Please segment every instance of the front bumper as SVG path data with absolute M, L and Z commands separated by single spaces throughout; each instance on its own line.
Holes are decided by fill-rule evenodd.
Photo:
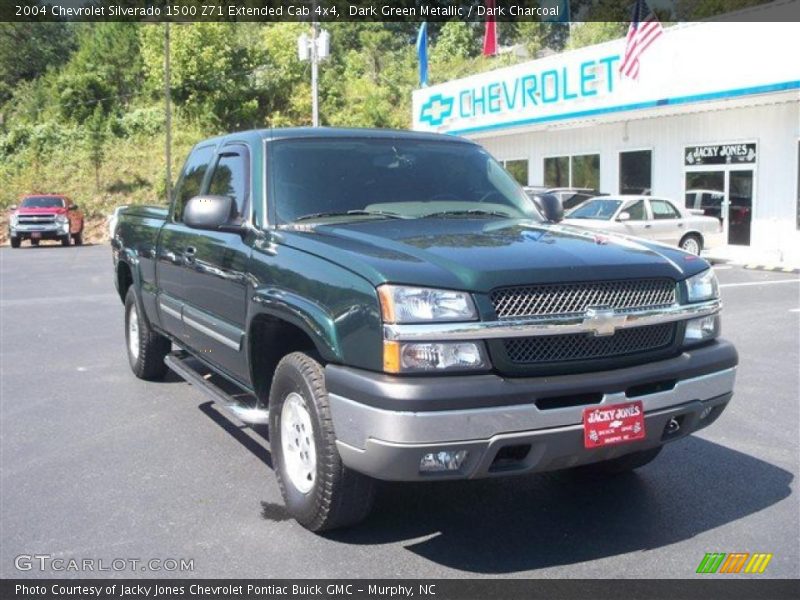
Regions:
M 34 225 L 20 224 L 9 228 L 9 237 L 23 239 L 21 240 L 31 239 L 35 233 L 39 239 L 51 240 L 60 238 L 65 235 L 69 234 L 69 224 L 47 223 L 49 224 Z
M 505 379 L 494 374 L 446 377 L 394 377 L 331 365 L 325 367 L 330 406 L 339 451 L 345 466 L 374 477 L 387 480 L 418 480 L 485 477 L 516 473 L 556 470 L 604 460 L 676 440 L 712 423 L 722 412 L 732 395 L 738 356 L 732 344 L 719 340 L 671 359 L 605 372 L 521 379 Z M 589 450 L 583 446 L 582 409 L 629 401 L 641 400 L 645 410 L 646 438 L 634 443 Z M 422 455 L 443 450 L 468 450 L 467 458 L 457 472 L 420 473 L 419 466 Z M 666 425 L 674 417 L 680 424 L 680 430 L 667 434 Z M 590 403 L 581 403 L 580 398 L 591 398 Z

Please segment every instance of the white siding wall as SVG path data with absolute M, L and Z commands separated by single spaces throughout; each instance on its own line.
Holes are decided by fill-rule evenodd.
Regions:
M 498 135 L 476 139 L 499 159 L 529 159 L 529 184 L 538 186 L 544 182 L 543 157 L 572 154 L 600 153 L 600 189 L 608 193 L 619 193 L 619 152 L 624 150 L 653 149 L 653 194 L 682 200 L 684 192 L 684 148 L 691 145 L 755 141 L 758 145 L 752 231 L 753 248 L 769 251 L 781 251 L 786 255 L 800 257 L 800 236 L 796 228 L 796 212 L 798 192 L 798 140 L 800 136 L 800 103 L 796 99 L 791 102 L 608 123 L 586 126 Z

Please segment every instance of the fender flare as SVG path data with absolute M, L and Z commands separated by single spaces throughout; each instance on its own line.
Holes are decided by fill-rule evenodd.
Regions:
M 320 355 L 327 361 L 342 362 L 342 353 L 335 321 L 329 312 L 322 306 L 304 297 L 292 292 L 273 287 L 256 289 L 252 297 L 252 306 L 248 320 L 247 329 L 248 335 L 254 320 L 260 315 L 265 315 L 285 321 L 303 331 L 311 339 Z

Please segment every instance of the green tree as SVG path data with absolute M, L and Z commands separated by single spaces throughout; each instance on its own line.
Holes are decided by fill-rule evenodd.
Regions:
M 476 55 L 480 52 L 480 47 L 477 42 L 473 33 L 472 29 L 468 23 L 463 21 L 448 21 L 442 28 L 437 39 L 435 49 L 435 54 L 452 58 L 458 58 L 465 59 Z
M 87 152 L 91 163 L 94 169 L 96 191 L 100 192 L 100 170 L 103 164 L 105 156 L 105 144 L 108 130 L 106 118 L 101 106 L 97 104 L 90 118 L 87 119 L 85 125 L 85 140 Z

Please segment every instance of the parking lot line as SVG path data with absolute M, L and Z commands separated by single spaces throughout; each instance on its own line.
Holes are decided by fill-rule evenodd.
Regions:
M 722 288 L 737 287 L 752 286 L 767 285 L 787 283 L 800 283 L 800 279 L 784 279 L 782 280 L 761 281 L 757 282 L 745 282 L 722 284 L 718 287 Z

